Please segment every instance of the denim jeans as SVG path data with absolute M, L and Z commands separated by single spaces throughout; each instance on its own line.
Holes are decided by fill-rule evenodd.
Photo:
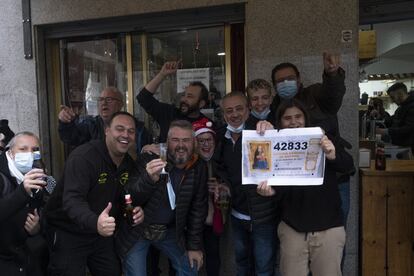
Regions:
M 205 259 L 205 264 L 206 272 L 207 276 L 218 276 L 220 271 L 221 262 L 220 261 L 220 236 L 213 232 L 213 227 L 205 225 L 204 234 Z
M 171 229 L 168 229 L 164 239 L 156 241 L 152 241 L 141 238 L 138 240 L 128 253 L 124 261 L 123 265 L 125 276 L 147 276 L 146 261 L 149 246 L 152 245 L 165 254 L 170 260 L 175 270 L 177 276 L 181 276 L 198 275 L 197 269 L 195 266 L 191 268 L 188 258 L 184 249 L 183 249 L 177 244 L 175 227 Z
M 246 276 L 251 275 L 252 257 L 251 259 L 250 249 L 252 249 L 254 262 L 255 275 L 262 276 L 274 276 L 276 241 L 276 223 L 263 224 L 257 225 L 252 225 L 250 221 L 241 220 L 231 216 L 232 224 L 232 228 L 234 243 L 237 271 L 237 276 Z
M 343 214 L 344 222 L 344 227 L 346 228 L 348 214 L 350 209 L 350 181 L 346 181 L 348 182 L 343 182 L 338 184 L 338 189 L 340 194 L 341 202 L 341 206 Z

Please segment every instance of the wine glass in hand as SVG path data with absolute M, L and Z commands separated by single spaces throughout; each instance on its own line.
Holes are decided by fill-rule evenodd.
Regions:
M 160 155 L 160 159 L 164 162 L 166 163 L 167 161 L 167 147 L 166 143 L 161 143 L 159 144 L 160 148 L 159 155 Z M 167 173 L 165 169 L 165 167 L 164 167 L 161 172 L 161 174 L 167 174 Z

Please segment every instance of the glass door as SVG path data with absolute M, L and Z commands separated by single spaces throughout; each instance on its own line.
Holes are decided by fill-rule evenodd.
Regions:
M 175 31 L 145 34 L 132 36 L 133 50 L 134 99 L 145 83 L 152 79 L 161 69 L 164 63 L 168 61 L 176 61 L 180 60 L 182 64 L 182 68 L 174 75 L 167 77 L 160 86 L 155 96 L 160 102 L 172 103 L 178 106 L 180 98 L 186 85 L 192 80 L 200 80 L 206 85 L 210 92 L 210 103 L 203 112 L 208 116 L 215 120 L 220 118 L 217 111 L 218 106 L 218 102 L 226 92 L 226 77 L 225 26 L 223 26 L 195 29 L 184 29 L 179 31 Z M 144 110 L 137 104 L 134 107 L 134 115 L 141 120 L 145 120 L 155 136 L 157 136 L 158 126 L 153 120 L 146 115 Z M 189 80 L 185 82 L 185 78 Z
M 49 76 L 51 76 L 51 91 L 54 91 L 51 102 L 54 112 L 50 121 L 54 125 L 50 127 L 52 135 L 51 143 L 56 155 L 62 160 L 71 151 L 66 145 L 64 151 L 60 149 L 62 144 L 57 136 L 57 115 L 60 110 L 60 105 L 70 106 L 80 116 L 98 116 L 98 98 L 101 92 L 105 87 L 114 86 L 124 93 L 124 109 L 132 114 L 139 120 L 144 121 L 147 128 L 155 137 L 159 135 L 159 127 L 154 121 L 141 107 L 136 101 L 136 97 L 145 84 L 157 74 L 166 61 L 181 60 L 182 67 L 177 74 L 166 78 L 155 94 L 156 99 L 166 103 L 178 104 L 185 87 L 191 81 L 202 80 L 210 92 L 210 103 L 202 112 L 219 123 L 222 118 L 219 106 L 220 99 L 232 89 L 232 67 L 230 33 L 231 25 L 224 25 L 201 28 L 188 28 L 166 32 L 132 33 L 76 38 L 68 38 L 50 41 L 52 51 Z M 61 160 L 57 166 L 60 171 Z
M 67 106 L 71 107 L 77 115 L 90 115 L 94 116 L 98 115 L 98 99 L 101 92 L 105 87 L 112 86 L 117 87 L 120 91 L 124 93 L 124 106 L 126 106 L 127 74 L 125 36 L 119 36 L 111 38 L 106 38 L 87 40 L 61 40 L 61 58 L 63 62 L 61 64 L 63 91 L 63 103 Z

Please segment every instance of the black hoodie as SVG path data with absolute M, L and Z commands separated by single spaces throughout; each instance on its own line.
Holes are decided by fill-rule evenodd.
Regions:
M 70 232 L 96 234 L 98 217 L 107 206 L 109 201 L 113 204 L 109 214 L 116 218 L 119 214 L 120 205 L 123 201 L 123 186 L 126 182 L 128 178 L 128 173 L 133 165 L 133 161 L 127 153 L 118 169 L 110 157 L 105 141 L 101 140 L 95 140 L 80 146 L 73 151 L 66 162 L 62 179 L 59 182 L 46 207 L 46 215 L 48 224 L 55 227 L 61 228 Z
M 25 251 L 21 249 L 26 247 L 26 240 L 29 234 L 25 231 L 24 226 L 29 211 L 31 211 L 29 205 L 31 198 L 25 190 L 23 184 L 19 185 L 14 177 L 10 174 L 7 160 L 6 153 L 0 154 L 0 238 L 0 260 L 18 260 L 20 255 L 25 253 Z

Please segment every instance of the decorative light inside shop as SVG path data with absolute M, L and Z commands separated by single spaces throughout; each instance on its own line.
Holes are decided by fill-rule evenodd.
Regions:
M 414 78 L 414 73 L 391 73 L 387 74 L 372 74 L 368 75 L 368 80 L 388 80 L 392 79 L 393 80 L 410 79 Z

